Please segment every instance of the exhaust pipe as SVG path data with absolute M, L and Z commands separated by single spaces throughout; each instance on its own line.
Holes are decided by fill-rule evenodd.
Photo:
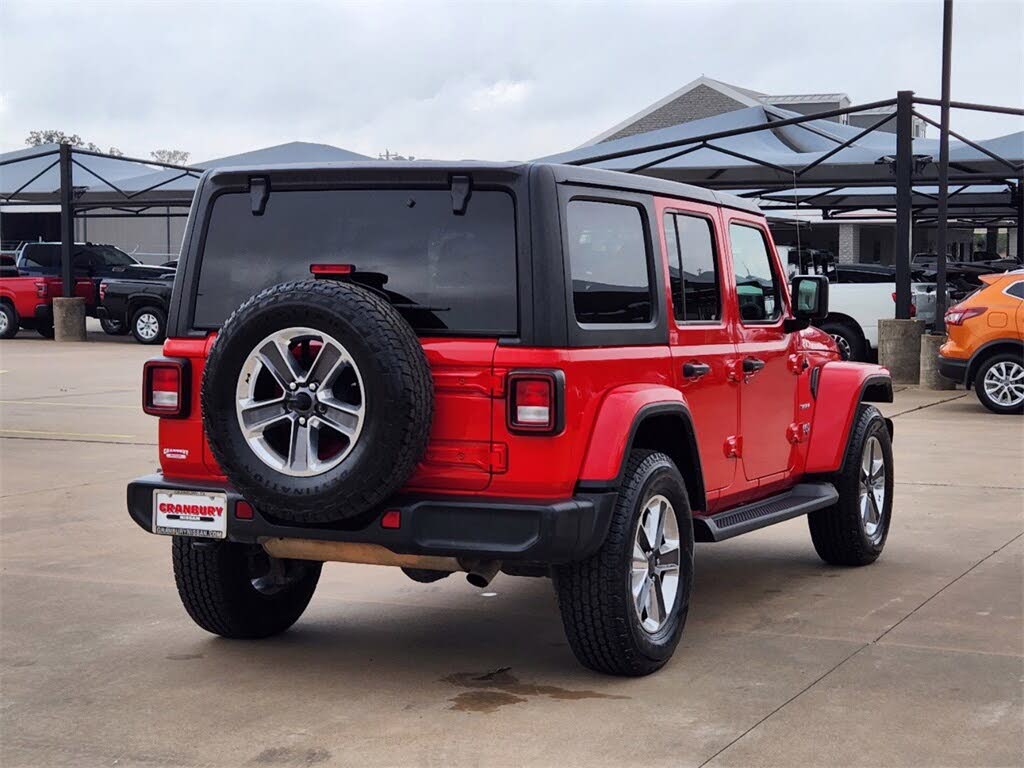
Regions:
M 501 566 L 501 562 L 496 560 L 460 560 L 459 564 L 467 573 L 467 581 L 473 586 L 479 588 L 486 588 L 497 573 Z

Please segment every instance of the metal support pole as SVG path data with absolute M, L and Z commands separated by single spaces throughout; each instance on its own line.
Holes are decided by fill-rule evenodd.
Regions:
M 948 183 L 950 88 L 953 0 L 944 0 L 943 9 L 943 27 L 940 122 L 940 145 L 938 175 L 937 239 L 935 334 L 944 334 L 945 330 L 944 318 L 946 306 L 948 200 Z
M 1017 182 L 1016 189 L 1016 259 L 1019 264 L 1024 264 L 1024 179 Z
M 72 165 L 72 154 L 70 145 L 61 143 L 59 153 L 60 183 L 60 207 L 61 221 L 60 225 L 61 239 L 61 257 L 62 295 L 67 297 L 74 296 L 72 272 L 72 257 L 75 238 L 74 227 Z
M 913 91 L 898 91 L 897 98 L 896 209 L 895 276 L 896 280 L 896 319 L 910 319 L 911 296 L 910 269 L 912 226 L 912 187 L 913 165 L 912 129 Z

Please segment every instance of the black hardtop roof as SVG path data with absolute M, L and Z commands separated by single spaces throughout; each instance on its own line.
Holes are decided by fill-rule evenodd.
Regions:
M 540 162 L 436 161 L 361 161 L 355 162 L 305 163 L 268 165 L 234 166 L 212 169 L 204 174 L 208 179 L 240 175 L 285 173 L 299 175 L 305 172 L 325 171 L 337 173 L 349 170 L 368 176 L 378 173 L 394 176 L 422 175 L 427 176 L 449 175 L 455 173 L 471 175 L 474 171 L 514 175 L 525 174 L 532 168 L 544 168 L 550 170 L 556 182 L 622 190 L 690 200 L 761 214 L 760 208 L 751 200 L 693 185 L 647 176 L 600 169 Z

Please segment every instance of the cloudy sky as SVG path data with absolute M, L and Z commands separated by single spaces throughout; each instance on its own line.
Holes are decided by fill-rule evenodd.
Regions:
M 0 0 L 0 150 L 22 148 L 29 130 L 55 128 L 140 157 L 157 147 L 189 150 L 196 161 L 294 140 L 325 142 L 374 156 L 386 150 L 432 158 L 528 159 L 574 147 L 702 74 L 767 93 L 846 91 L 855 103 L 892 97 L 899 88 L 939 97 L 940 0 L 907 1 L 587 2 L 190 2 L 175 0 L 129 2 Z M 1017 106 L 1024 104 L 1024 3 L 1019 0 L 956 0 L 953 75 L 954 99 Z M 1022 129 L 1020 119 L 955 114 L 953 127 L 979 139 Z

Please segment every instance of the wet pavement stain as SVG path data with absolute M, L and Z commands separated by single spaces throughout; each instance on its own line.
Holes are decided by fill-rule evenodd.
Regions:
M 451 699 L 451 710 L 489 714 L 506 705 L 524 703 L 527 699 L 500 691 L 488 690 L 473 690 L 459 694 Z
M 442 681 L 456 686 L 473 689 L 466 693 L 459 694 L 451 699 L 453 710 L 490 713 L 505 705 L 522 703 L 532 696 L 545 696 L 558 700 L 607 699 L 627 699 L 631 697 L 603 693 L 590 690 L 577 690 L 548 685 L 521 682 L 511 671 L 511 667 L 504 667 L 485 673 L 457 673 L 443 677 Z

